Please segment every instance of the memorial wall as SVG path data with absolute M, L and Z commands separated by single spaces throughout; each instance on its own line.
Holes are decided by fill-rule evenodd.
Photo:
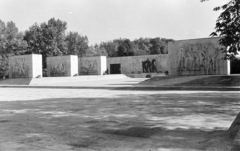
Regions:
M 50 77 L 56 77 L 67 76 L 71 76 L 78 75 L 78 57 L 73 55 L 68 55 L 66 56 L 61 56 L 47 57 L 47 76 Z
M 178 41 L 168 43 L 168 48 L 169 62 L 168 60 L 170 75 L 226 75 L 230 74 L 230 62 L 222 59 L 224 57 L 224 53 L 221 52 L 221 47 L 218 43 L 219 38 L 205 38 L 201 39 L 181 40 Z
M 221 47 L 218 43 L 219 38 L 205 38 L 201 39 L 181 40 L 168 43 L 168 54 L 137 56 L 120 57 L 106 58 L 105 56 L 87 57 L 79 58 L 73 55 L 49 57 L 47 59 L 47 74 L 49 77 L 83 75 L 102 75 L 106 73 L 111 74 L 130 74 L 153 73 L 157 74 L 168 71 L 170 76 L 171 75 L 226 75 L 230 74 L 230 61 L 223 60 L 224 54 L 220 51 Z M 42 76 L 42 55 L 32 54 L 31 55 L 13 56 L 9 58 L 9 78 L 33 78 Z
M 42 75 L 42 55 L 32 54 L 28 55 L 14 56 L 9 57 L 9 78 L 32 78 L 41 77 Z
M 106 71 L 106 56 L 97 56 L 95 57 L 83 57 L 79 58 L 79 75 L 103 75 Z
M 163 73 L 168 70 L 168 55 L 166 54 L 162 54 L 160 55 L 153 55 L 139 56 L 119 57 L 107 58 L 107 66 L 110 74 L 130 74 L 149 73 Z

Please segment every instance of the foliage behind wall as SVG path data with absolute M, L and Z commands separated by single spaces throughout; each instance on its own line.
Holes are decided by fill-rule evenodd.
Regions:
M 87 36 L 83 36 L 77 32 L 67 32 L 67 22 L 63 21 L 59 19 L 51 18 L 47 22 L 39 23 L 41 24 L 36 23 L 29 27 L 29 29 L 24 32 L 19 32 L 14 22 L 11 21 L 6 23 L 0 20 L 0 78 L 7 75 L 8 67 L 8 57 L 13 55 L 34 54 L 42 54 L 43 62 L 43 69 L 46 69 L 46 58 L 51 56 L 66 55 L 77 55 L 80 57 L 105 56 L 110 57 L 133 56 L 147 55 L 162 54 L 167 54 L 167 43 L 174 40 L 170 39 L 162 38 L 142 38 L 136 39 L 132 41 L 128 39 L 124 38 L 124 39 L 121 38 L 106 42 L 89 46 Z

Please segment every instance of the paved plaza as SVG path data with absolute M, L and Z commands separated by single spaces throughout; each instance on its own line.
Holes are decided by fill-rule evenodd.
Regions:
M 119 80 L 98 80 L 92 81 L 89 88 L 37 88 L 0 87 L 0 151 L 107 151 L 172 151 L 229 150 L 232 146 L 232 140 L 228 138 L 227 130 L 240 110 L 240 91 L 218 91 L 178 90 L 130 89 L 129 86 L 136 84 L 142 80 L 127 78 Z M 116 89 L 116 85 L 123 87 L 126 85 L 126 88 Z M 106 87 L 97 87 L 98 83 L 101 85 L 109 85 Z

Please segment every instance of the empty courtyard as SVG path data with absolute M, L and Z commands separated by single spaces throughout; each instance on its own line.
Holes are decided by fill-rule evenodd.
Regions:
M 137 81 L 130 78 L 121 81 L 121 89 L 116 88 L 116 79 L 112 87 L 67 88 L 63 87 L 55 88 L 36 88 L 27 87 L 23 88 L 11 87 L 0 87 L 0 151 L 30 151 L 34 150 L 41 151 L 55 150 L 72 151 L 120 151 L 124 150 L 151 151 L 174 150 L 172 151 L 191 150 L 229 150 L 232 146 L 232 140 L 228 138 L 228 129 L 232 123 L 239 111 L 240 97 L 240 91 L 219 91 L 187 90 L 141 89 L 135 89 L 127 86 L 123 88 L 124 85 L 131 84 Z M 110 85 L 110 80 L 105 81 Z

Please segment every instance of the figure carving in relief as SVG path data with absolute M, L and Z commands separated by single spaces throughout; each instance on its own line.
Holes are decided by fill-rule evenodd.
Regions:
M 151 71 L 151 63 L 148 58 L 146 61 L 142 61 L 143 74 L 144 73 L 152 72 Z
M 13 63 L 12 66 L 12 77 L 14 78 L 18 78 L 27 77 L 28 75 L 28 63 L 27 59 L 23 58 L 16 58 Z
M 185 54 L 186 54 L 184 50 L 183 49 L 182 47 L 180 50 L 180 59 L 179 64 L 180 62 L 179 67 L 179 69 L 182 70 L 186 70 L 187 58 Z
M 195 50 L 193 56 L 193 67 L 195 70 L 199 70 L 200 66 L 200 59 L 198 54 Z
M 52 65 L 51 66 L 50 75 L 53 76 L 63 76 L 67 75 L 67 64 L 65 63 L 60 62 L 56 63 Z
M 194 65 L 193 61 L 194 63 L 194 58 L 192 53 L 190 48 L 190 50 L 189 51 L 189 49 L 186 51 L 187 55 L 186 53 L 187 57 L 187 69 L 193 69 L 194 68 L 193 63 Z
M 215 73 L 217 66 L 216 59 L 219 54 L 220 49 L 219 51 L 219 49 L 214 49 L 216 50 L 212 52 L 214 53 L 209 54 L 209 69 L 211 73 Z
M 205 69 L 203 70 L 207 70 L 208 67 L 207 66 L 208 58 L 206 52 L 206 50 L 202 50 L 201 53 L 202 60 L 201 61 L 201 65 L 199 65 Z M 207 72 L 207 74 L 208 74 L 208 73 Z
M 200 70 L 201 62 L 201 54 L 202 46 L 199 44 L 195 44 L 197 45 L 193 48 L 194 56 L 194 68 L 197 72 L 198 71 Z
M 219 52 L 219 49 L 215 48 L 213 44 L 211 43 L 208 43 L 204 44 L 187 44 L 182 47 L 179 51 L 178 58 L 179 60 L 177 61 L 179 65 L 178 70 L 179 72 L 186 71 L 200 71 L 202 67 L 206 75 L 207 74 L 216 74 L 216 63 Z
M 142 72 L 145 73 L 147 72 L 146 67 L 145 63 L 146 65 L 146 62 L 144 61 L 142 61 Z
M 152 72 L 158 72 L 157 69 L 156 64 L 156 60 L 154 59 L 152 59 L 152 65 L 151 63 L 152 68 Z
M 158 72 L 156 66 L 156 59 L 152 59 L 152 61 L 150 61 L 147 57 L 147 60 L 146 61 L 142 61 L 142 72 L 145 73 Z
M 81 69 L 80 70 L 81 74 L 88 75 L 94 75 L 98 74 L 97 66 L 98 68 L 97 61 L 96 60 L 92 62 L 92 60 L 87 60 L 84 62 L 82 62 Z

